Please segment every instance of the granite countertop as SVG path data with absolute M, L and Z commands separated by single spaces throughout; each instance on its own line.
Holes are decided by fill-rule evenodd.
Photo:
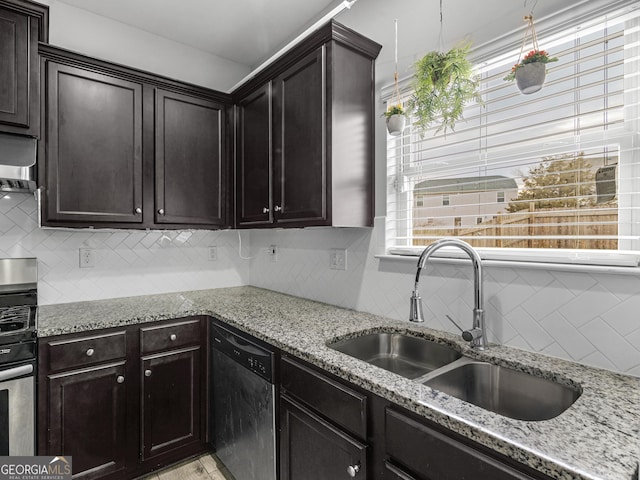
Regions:
M 253 287 L 226 288 L 45 306 L 39 307 L 38 334 L 42 337 L 193 315 L 211 315 L 359 386 L 557 479 L 604 480 L 636 480 L 640 455 L 640 378 L 627 376 L 513 348 L 492 345 L 484 352 L 473 351 L 459 336 L 370 314 L 345 309 Z M 453 345 L 463 354 L 572 384 L 579 384 L 584 392 L 569 409 L 554 419 L 534 422 L 510 419 L 459 400 L 326 347 L 328 341 L 375 331 L 403 331 Z

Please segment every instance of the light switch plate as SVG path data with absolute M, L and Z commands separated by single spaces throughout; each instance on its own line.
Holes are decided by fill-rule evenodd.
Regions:
M 208 249 L 208 260 L 211 261 L 217 261 L 218 257 L 217 250 L 217 246 L 209 246 Z
M 329 268 L 335 270 L 347 270 L 347 253 L 346 249 L 330 249 L 330 261 Z

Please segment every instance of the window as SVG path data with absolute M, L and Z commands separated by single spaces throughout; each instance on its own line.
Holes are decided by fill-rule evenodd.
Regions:
M 423 136 L 412 130 L 410 118 L 402 137 L 388 137 L 388 191 L 387 214 L 388 229 L 393 233 L 390 248 L 424 246 L 441 237 L 455 236 L 481 248 L 569 250 L 640 251 L 640 94 L 640 13 L 632 7 L 582 24 L 547 38 L 539 36 L 540 45 L 559 58 L 559 62 L 547 64 L 548 75 L 543 90 L 531 95 L 521 95 L 513 83 L 502 80 L 519 53 L 478 65 L 484 106 L 470 105 L 456 131 L 445 136 L 428 131 Z M 424 199 L 425 209 L 414 210 L 412 198 L 418 193 Z M 428 201 L 431 196 L 442 198 L 441 207 Z

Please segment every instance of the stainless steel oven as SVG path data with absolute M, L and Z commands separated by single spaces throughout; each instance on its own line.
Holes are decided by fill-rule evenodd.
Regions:
M 34 257 L 26 259 L 0 259 L 0 456 L 31 456 L 35 454 L 35 393 L 37 302 L 37 261 Z

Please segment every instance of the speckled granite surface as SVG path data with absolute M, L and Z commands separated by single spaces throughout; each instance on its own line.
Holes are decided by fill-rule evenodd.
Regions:
M 486 352 L 475 352 L 456 336 L 415 325 L 369 314 L 348 310 L 252 287 L 229 288 L 45 306 L 39 308 L 39 337 L 48 336 L 199 314 L 213 315 L 253 335 L 402 406 L 557 479 L 581 479 L 632 480 L 636 478 L 640 451 L 640 379 L 593 368 L 516 349 L 492 345 Z M 573 406 L 555 419 L 531 422 L 510 419 L 485 410 L 325 347 L 328 341 L 373 331 L 409 331 L 416 335 L 453 345 L 465 355 L 537 374 L 566 383 L 580 385 L 584 392 Z

